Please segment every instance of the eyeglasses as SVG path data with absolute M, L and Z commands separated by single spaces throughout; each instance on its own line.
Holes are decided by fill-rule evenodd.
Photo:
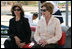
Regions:
M 41 9 L 41 12 L 46 12 L 48 10 L 46 9 Z
M 14 11 L 21 11 L 21 9 L 14 9 Z

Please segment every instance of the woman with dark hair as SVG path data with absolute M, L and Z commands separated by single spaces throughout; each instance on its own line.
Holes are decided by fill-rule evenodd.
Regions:
M 8 33 L 11 39 L 12 45 L 13 43 L 12 48 L 21 48 L 25 45 L 31 42 L 30 40 L 31 36 L 31 31 L 30 26 L 28 22 L 28 19 L 24 17 L 24 12 L 21 5 L 20 4 L 16 4 L 12 6 L 11 10 L 13 18 L 11 20 L 10 18 L 9 27 L 9 33 Z

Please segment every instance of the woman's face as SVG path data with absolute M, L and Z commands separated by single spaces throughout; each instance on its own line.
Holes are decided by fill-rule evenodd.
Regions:
M 15 7 L 14 10 L 15 15 L 20 15 L 21 11 L 22 10 L 18 7 Z
M 45 8 L 47 7 L 42 7 L 41 11 L 43 16 L 48 17 L 49 14 L 50 16 L 50 12 Z

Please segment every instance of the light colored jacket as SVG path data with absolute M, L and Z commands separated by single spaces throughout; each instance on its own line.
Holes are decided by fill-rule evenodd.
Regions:
M 56 43 L 58 43 L 56 42 L 60 40 L 62 36 L 62 32 L 60 22 L 58 19 L 53 16 L 52 16 L 49 21 L 47 26 L 46 23 L 45 18 L 40 19 L 37 26 L 36 31 L 34 35 L 34 38 L 37 43 L 38 43 L 40 39 L 42 39 L 46 40 L 48 44 L 54 43 L 52 44 Z

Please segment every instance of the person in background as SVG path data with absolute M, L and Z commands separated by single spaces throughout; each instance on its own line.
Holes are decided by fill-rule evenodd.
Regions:
M 35 13 L 33 15 L 33 20 L 32 25 L 37 25 L 39 18 L 38 20 L 38 15 L 39 14 Z
M 35 20 L 38 16 L 37 12 L 36 14 L 35 12 L 33 15 L 33 20 Z
M 32 47 L 35 48 L 54 48 L 58 47 L 58 44 L 57 44 L 59 40 L 60 40 L 62 36 L 62 32 L 60 23 L 59 19 L 55 18 L 52 14 L 53 14 L 53 10 L 54 8 L 53 4 L 49 2 L 44 2 L 46 3 L 43 3 L 41 7 L 41 11 L 43 16 L 43 18 L 39 20 L 36 30 L 35 35 L 34 33 L 34 38 L 37 44 Z
M 33 13 L 33 14 L 27 12 L 26 14 L 25 12 L 25 17 L 28 18 L 30 26 L 32 26 L 34 22 L 35 22 L 38 17 L 38 14 L 37 13 Z

